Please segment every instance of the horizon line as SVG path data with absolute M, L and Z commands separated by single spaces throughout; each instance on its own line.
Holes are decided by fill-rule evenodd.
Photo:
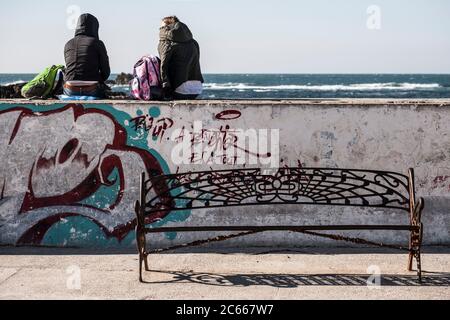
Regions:
M 307 73 L 297 72 L 286 73 L 284 72 L 232 72 L 228 73 L 220 72 L 210 72 L 206 73 L 203 73 L 203 75 L 450 75 L 450 72 L 446 73 L 422 72 L 408 72 L 404 73 L 390 72 L 357 72 L 355 73 L 351 72 L 345 73 L 341 72 L 337 73 L 321 72 L 313 73 L 305 72 Z M 24 72 L 14 73 L 4 72 L 0 72 L 0 75 L 26 75 L 37 74 L 40 72 Z M 111 75 L 117 75 L 123 73 L 128 74 L 132 74 L 128 72 L 111 72 Z

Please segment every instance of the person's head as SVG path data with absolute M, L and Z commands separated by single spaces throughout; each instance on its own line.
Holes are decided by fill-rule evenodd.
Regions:
M 167 16 L 169 17 L 165 17 L 162 19 L 162 23 L 161 26 L 163 27 L 174 24 L 180 21 L 179 20 L 176 16 Z
M 76 36 L 81 35 L 83 35 L 93 37 L 98 39 L 99 37 L 99 23 L 98 19 L 94 16 L 90 14 L 86 13 L 88 14 L 82 14 L 79 18 L 75 34 Z
M 160 28 L 160 41 L 186 42 L 187 42 L 193 39 L 192 34 L 187 25 L 182 22 L 175 16 L 170 16 L 162 19 L 162 25 Z

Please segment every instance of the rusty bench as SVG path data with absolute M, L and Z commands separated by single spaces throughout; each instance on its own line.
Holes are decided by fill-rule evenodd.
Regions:
M 418 278 L 421 282 L 421 249 L 423 234 L 423 225 L 420 220 L 425 201 L 421 197 L 416 203 L 413 168 L 409 170 L 408 175 L 384 171 L 341 169 L 299 168 L 283 168 L 273 172 L 262 169 L 242 169 L 170 174 L 148 177 L 142 173 L 140 196 L 135 208 L 137 217 L 136 230 L 137 245 L 139 253 L 139 278 L 142 283 L 143 264 L 149 272 L 148 258 L 149 254 L 173 249 L 199 245 L 269 231 L 287 231 L 322 237 L 335 240 L 402 250 L 409 253 L 408 270 L 412 271 L 413 259 L 416 258 Z M 236 207 L 241 206 L 282 205 L 291 204 L 392 209 L 405 211 L 408 223 L 403 225 L 299 225 L 277 226 L 255 225 L 175 227 L 146 227 L 150 222 L 154 222 L 173 211 Z M 147 251 L 146 234 L 174 232 L 207 232 L 235 232 L 234 234 L 222 236 L 158 250 Z M 321 233 L 317 231 L 353 231 L 356 230 L 387 231 L 403 231 L 409 233 L 409 245 L 403 246 L 381 243 L 329 233 Z

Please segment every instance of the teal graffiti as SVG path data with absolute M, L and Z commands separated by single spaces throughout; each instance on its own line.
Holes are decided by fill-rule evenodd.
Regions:
M 161 110 L 157 107 L 151 107 L 149 110 L 149 115 L 154 118 L 156 118 L 160 117 L 161 113 Z
M 110 186 L 103 185 L 91 196 L 87 198 L 80 202 L 80 204 L 105 210 L 109 209 L 115 202 L 120 191 L 120 178 L 118 170 L 114 168 L 114 170 L 108 178 L 109 181 L 114 181 L 114 184 Z
M 51 227 L 43 238 L 42 244 L 49 246 L 61 247 L 59 246 L 72 247 L 129 247 L 135 244 L 135 234 L 132 232 L 126 236 L 126 238 L 120 242 L 116 238 L 109 237 L 102 232 L 97 224 L 85 217 L 77 216 L 75 217 L 68 217 Z
M 84 247 L 88 246 L 109 247 L 129 246 L 135 243 L 135 236 L 134 232 L 130 232 L 123 241 L 119 241 L 114 238 L 109 238 L 98 225 L 88 218 L 80 216 L 66 218 L 52 226 L 45 235 L 41 244 L 52 246 L 76 246 Z M 170 169 L 168 164 L 165 160 L 151 144 L 157 144 L 155 139 L 149 139 L 149 133 L 145 130 L 136 130 L 131 120 L 136 116 L 127 112 L 116 109 L 114 106 L 107 104 L 87 104 L 82 107 L 86 110 L 99 110 L 109 113 L 126 131 L 127 140 L 126 145 L 148 151 L 159 162 L 164 174 L 170 174 Z M 120 190 L 120 179 L 117 168 L 108 177 L 110 181 L 114 181 L 114 184 L 110 186 L 101 186 L 94 194 L 80 202 L 79 205 L 89 206 L 100 210 L 104 210 L 110 207 L 115 201 Z M 35 112 L 48 112 L 57 111 L 67 106 L 67 104 L 57 103 L 58 104 L 40 105 L 1 105 L 0 111 L 4 111 L 10 109 L 19 107 Z M 182 222 L 187 220 L 191 214 L 190 210 L 172 212 L 162 220 L 154 223 L 148 227 L 159 227 L 171 222 Z M 151 106 L 148 110 L 148 114 L 156 119 L 161 116 L 161 111 L 159 107 L 155 106 Z M 174 240 L 178 234 L 174 233 L 169 233 L 165 235 L 167 239 Z M 145 113 L 143 109 L 138 109 L 135 115 L 140 116 Z M 183 205 L 182 200 L 177 200 L 179 205 Z M 130 216 L 134 217 L 134 212 L 130 212 Z

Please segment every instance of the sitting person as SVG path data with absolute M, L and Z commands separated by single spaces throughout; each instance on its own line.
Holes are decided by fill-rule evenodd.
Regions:
M 178 100 L 191 99 L 195 99 L 202 93 L 204 80 L 201 72 L 200 63 L 200 51 L 199 44 L 194 40 L 191 32 L 185 24 L 179 21 L 176 16 L 163 18 L 160 30 L 160 40 L 158 49 L 161 60 L 161 76 L 163 91 L 166 98 L 173 98 Z
M 64 94 L 68 96 L 88 96 L 100 98 L 104 98 L 107 86 L 103 83 L 110 77 L 110 66 L 106 48 L 103 42 L 98 39 L 99 23 L 96 17 L 90 14 L 84 14 L 80 16 L 74 38 L 67 43 L 64 50 L 66 66 L 64 90 Z

